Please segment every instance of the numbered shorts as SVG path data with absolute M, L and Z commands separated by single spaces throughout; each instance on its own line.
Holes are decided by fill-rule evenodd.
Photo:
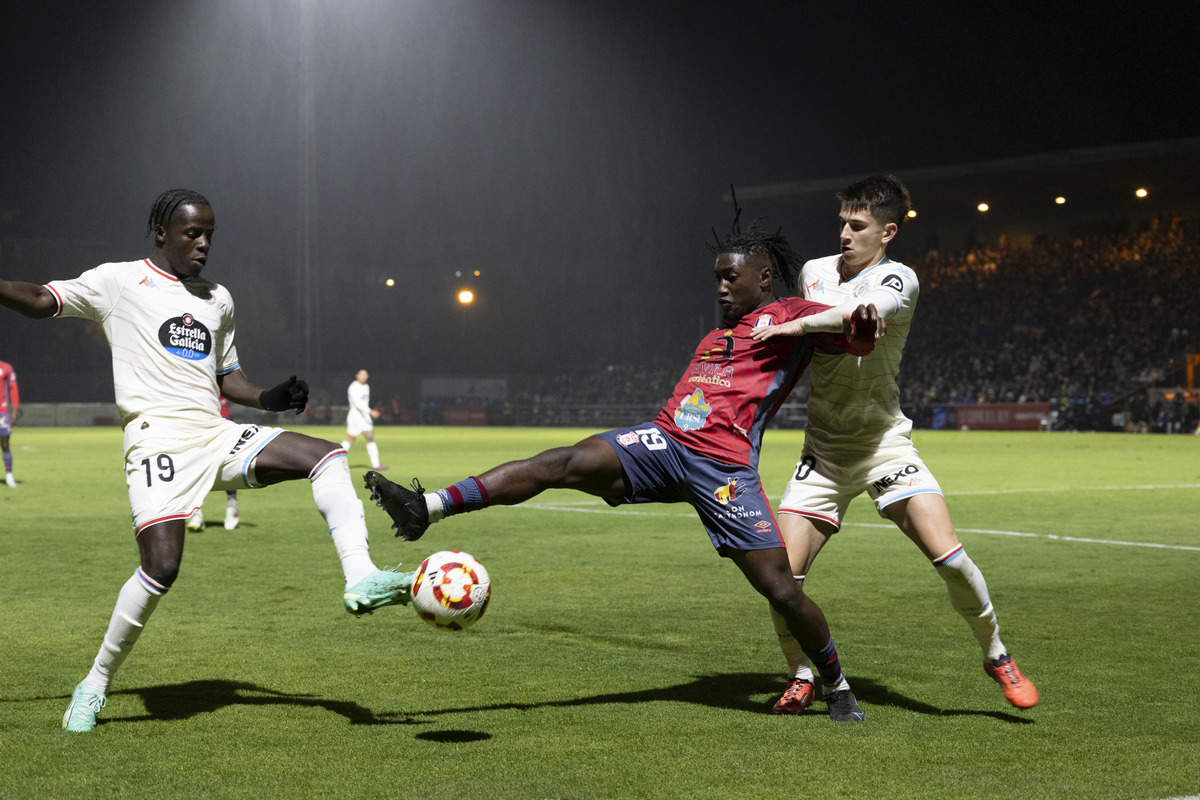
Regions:
M 5 437 L 10 436 L 12 431 L 10 415 L 6 413 L 4 414 L 0 414 L 0 437 Z
M 254 477 L 254 463 L 263 448 L 284 429 L 221 420 L 201 429 L 177 430 L 158 420 L 139 418 L 127 425 L 125 432 L 125 465 L 134 529 L 138 532 L 150 525 L 174 519 L 185 519 L 202 506 L 205 495 L 214 490 L 260 488 Z
M 763 492 L 758 473 L 750 467 L 724 464 L 696 454 L 672 439 L 650 422 L 631 428 L 619 429 L 597 434 L 615 450 L 631 486 L 631 493 L 623 498 L 605 500 L 611 505 L 657 502 L 667 503 L 686 502 L 693 506 L 718 553 L 726 557 L 730 552 L 783 547 L 770 503 Z
M 880 516 L 886 518 L 884 510 L 889 504 L 923 493 L 942 493 L 941 487 L 918 455 L 916 448 L 909 444 L 863 457 L 848 457 L 840 454 L 836 459 L 812 452 L 807 447 L 787 485 L 779 506 L 779 513 L 792 513 L 827 522 L 839 529 L 849 502 L 865 490 L 873 501 Z

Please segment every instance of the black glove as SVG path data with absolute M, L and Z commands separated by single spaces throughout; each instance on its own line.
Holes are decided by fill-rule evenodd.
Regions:
M 298 379 L 294 374 L 287 381 L 260 393 L 260 403 L 264 410 L 279 412 L 294 408 L 298 415 L 305 409 L 308 400 L 309 390 L 307 382 Z

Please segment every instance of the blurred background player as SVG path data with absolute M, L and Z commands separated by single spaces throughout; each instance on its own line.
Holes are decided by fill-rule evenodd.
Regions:
M 859 307 L 845 321 L 847 334 L 855 320 L 854 340 L 821 332 L 800 341 L 757 341 L 750 336 L 756 328 L 828 308 L 798 297 L 777 298 L 775 286 L 794 292 L 799 260 L 782 235 L 752 228 L 746 234 L 737 231 L 714 246 L 717 300 L 724 316 L 721 325 L 702 339 L 671 397 L 655 420 L 590 436 L 572 446 L 549 450 L 524 460 L 500 465 L 428 495 L 415 479 L 412 492 L 371 471 L 364 478 L 373 498 L 392 518 L 399 535 L 410 541 L 421 536 L 430 523 L 449 515 L 523 502 L 552 487 L 572 489 L 602 498 L 610 505 L 652 502 L 687 502 L 695 509 L 719 555 L 733 561 L 756 591 L 766 597 L 817 667 L 823 681 L 829 716 L 835 722 L 860 722 L 864 717 L 844 674 L 824 614 L 792 578 L 786 553 L 757 471 L 763 433 L 818 348 L 866 353 L 875 345 L 877 316 L 873 308 Z
M 151 209 L 147 230 L 154 242 L 150 255 L 142 260 L 102 264 L 71 280 L 56 280 L 44 285 L 0 279 L 0 304 L 33 319 L 62 316 L 91 319 L 101 325 L 111 350 L 115 398 L 123 423 L 126 478 L 140 563 L 119 592 L 105 635 L 89 672 L 74 689 L 61 726 L 70 732 L 92 731 L 114 678 L 156 607 L 178 578 L 185 541 L 185 522 L 212 489 L 255 488 L 306 478 L 339 558 L 344 576 L 343 605 L 350 614 L 364 614 L 387 605 L 409 602 L 412 574 L 378 569 L 370 558 L 363 506 L 351 481 L 346 453 L 335 444 L 281 428 L 236 424 L 219 416 L 219 395 L 245 406 L 272 411 L 303 411 L 308 399 L 308 386 L 294 377 L 266 391 L 249 381 L 236 356 L 234 303 L 227 289 L 202 277 L 216 224 L 211 205 L 203 196 L 188 190 L 170 190 L 160 195 Z
M 872 176 L 840 191 L 841 254 L 805 262 L 799 280 L 805 298 L 834 306 L 829 312 L 756 330 L 755 339 L 840 329 L 842 315 L 859 303 L 872 303 L 886 322 L 886 331 L 873 352 L 860 358 L 831 356 L 818 351 L 813 355 L 810 399 L 802 456 L 779 504 L 779 526 L 787 546 L 796 582 L 802 583 L 819 551 L 839 528 L 850 500 L 866 490 L 882 516 L 891 520 L 925 554 L 946 584 L 952 606 L 967 621 L 983 651 L 985 672 L 1000 684 L 1009 703 L 1024 709 L 1037 704 L 1038 691 L 1017 667 L 1000 638 L 997 620 L 984 577 L 960 544 L 940 487 L 921 459 L 911 439 L 912 422 L 900 409 L 896 378 L 920 290 L 913 270 L 888 258 L 885 251 L 912 207 L 907 188 L 893 176 Z M 789 667 L 789 686 L 775 707 L 776 713 L 799 713 L 801 697 L 813 680 L 807 658 L 780 617 L 771 612 Z
M 356 374 L 355 379 L 347 389 L 348 411 L 346 425 L 346 438 L 340 444 L 348 453 L 358 435 L 362 435 L 366 443 L 366 449 L 371 467 L 376 470 L 388 470 L 387 466 L 381 465 L 378 448 L 374 439 L 374 420 L 380 418 L 380 412 L 370 406 L 370 388 L 368 384 L 369 375 L 367 370 L 361 368 Z
M 13 489 L 17 486 L 13 472 L 13 459 L 10 447 L 11 432 L 20 417 L 19 402 L 19 392 L 16 374 L 10 363 L 0 361 L 0 450 L 2 450 L 6 485 Z
M 237 489 L 226 489 L 226 508 L 224 526 L 225 530 L 233 530 L 238 527 L 240 519 L 237 495 Z M 206 525 L 202 506 L 196 509 L 187 521 L 186 530 L 193 532 L 203 531 Z M 232 414 L 230 404 L 227 398 L 220 397 L 220 415 L 223 419 L 232 420 Z

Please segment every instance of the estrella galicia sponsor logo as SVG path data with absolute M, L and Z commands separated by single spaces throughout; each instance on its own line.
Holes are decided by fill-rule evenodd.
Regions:
M 684 399 L 674 413 L 674 421 L 680 429 L 686 431 L 695 430 L 703 426 L 712 410 L 711 406 L 705 402 L 703 391 L 698 388 Z
M 899 292 L 904 292 L 904 287 L 903 280 L 899 274 L 894 273 L 885 277 L 881 282 L 881 286 L 889 288 Z
M 160 342 L 169 353 L 184 359 L 192 361 L 205 359 L 212 351 L 213 337 L 210 331 L 190 314 L 186 313 L 181 316 L 168 320 L 160 327 L 159 334 Z
M 920 469 L 914 465 L 909 465 L 891 475 L 886 476 L 872 483 L 873 488 L 877 491 L 881 491 L 894 484 L 903 483 L 907 485 L 911 485 L 921 482 L 921 478 L 912 477 L 920 473 Z

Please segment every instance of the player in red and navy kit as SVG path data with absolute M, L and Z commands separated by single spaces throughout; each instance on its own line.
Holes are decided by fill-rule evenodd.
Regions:
M 13 462 L 10 447 L 11 432 L 19 417 L 19 391 L 15 372 L 9 363 L 0 360 L 0 450 L 2 450 L 6 485 L 11 488 L 17 487 L 13 472 Z
M 654 421 L 593 435 L 570 447 L 552 449 L 528 459 L 506 463 L 437 492 L 425 493 L 417 480 L 412 492 L 371 471 L 365 474 L 367 488 L 395 522 L 398 534 L 411 541 L 421 536 L 429 524 L 451 514 L 523 502 L 549 488 L 571 488 L 600 497 L 611 505 L 650 502 L 686 502 L 694 507 L 719 554 L 734 561 L 757 591 L 783 616 L 822 676 L 831 719 L 857 722 L 863 715 L 843 674 L 824 615 L 794 582 L 772 509 L 762 489 L 757 469 L 764 428 L 808 365 L 814 348 L 865 355 L 873 349 L 878 319 L 873 307 L 859 307 L 845 318 L 845 334 L 814 334 L 801 341 L 780 337 L 761 343 L 750 337 L 753 329 L 825 310 L 828 306 L 794 297 L 776 298 L 775 285 L 794 290 L 799 261 L 782 236 L 753 229 L 735 234 L 714 246 L 718 301 L 723 313 L 723 324 L 703 338 L 671 398 Z

